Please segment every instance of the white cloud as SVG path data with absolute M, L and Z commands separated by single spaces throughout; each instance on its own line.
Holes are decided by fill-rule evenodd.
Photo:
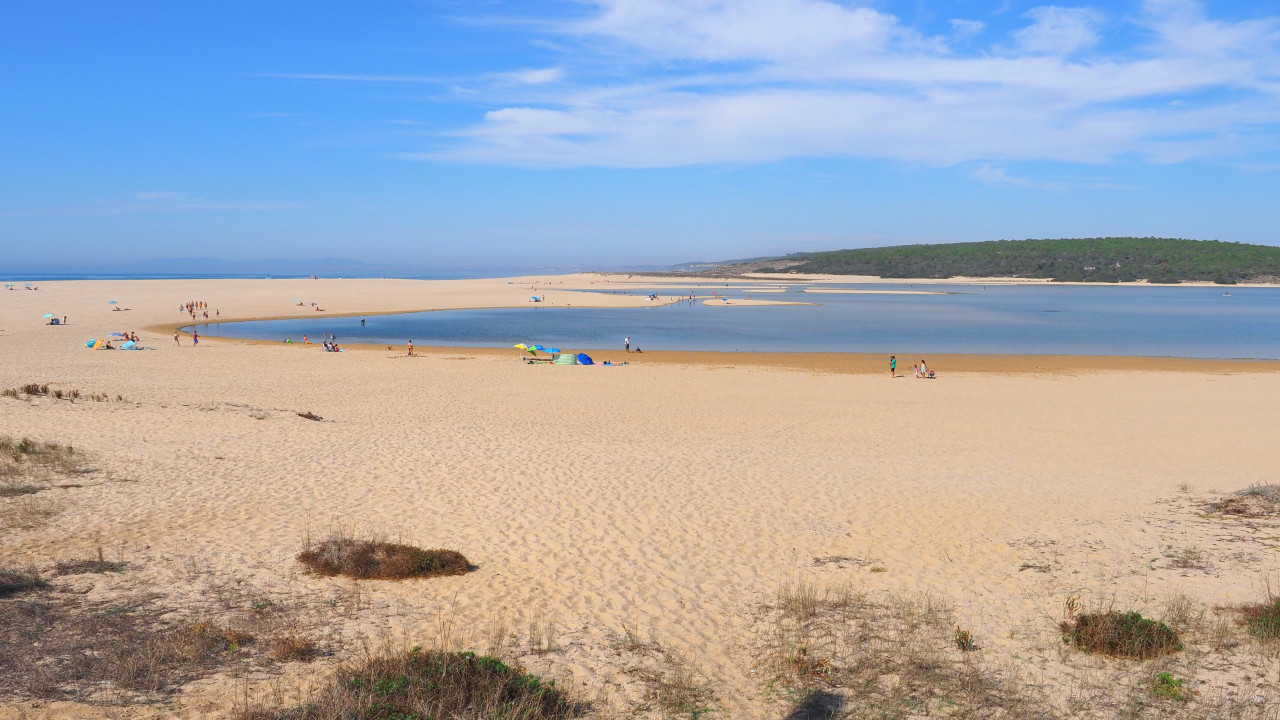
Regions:
M 985 30 L 986 24 L 977 20 L 953 18 L 949 20 L 952 30 L 952 35 L 960 39 L 965 40 L 975 37 Z
M 890 14 L 822 0 L 593 0 L 599 12 L 559 33 L 576 83 L 549 81 L 507 89 L 481 80 L 479 93 L 499 109 L 457 134 L 450 150 L 418 157 L 523 165 L 652 167 L 768 161 L 792 157 L 836 156 L 895 159 L 932 166 L 975 161 L 993 166 L 1024 159 L 1103 164 L 1123 155 L 1160 163 L 1231 156 L 1280 148 L 1280 17 L 1238 22 L 1210 20 L 1201 4 L 1187 0 L 1147 0 L 1138 15 L 1117 20 L 1085 8 L 1039 7 L 1026 14 L 1033 22 L 985 51 L 961 53 L 942 39 L 923 35 Z M 1135 23 L 1143 44 L 1078 59 L 1075 53 L 1093 47 L 1119 23 Z M 991 32 L 972 21 L 952 21 L 954 30 Z
M 550 68 L 532 69 L 500 74 L 500 79 L 519 84 L 538 85 L 557 82 L 563 79 L 564 71 L 560 68 Z
M 1082 49 L 1093 47 L 1099 40 L 1097 27 L 1104 19 L 1096 10 L 1085 8 L 1067 8 L 1055 6 L 1041 6 L 1028 11 L 1024 16 L 1034 20 L 1031 25 L 1015 33 L 1014 36 L 1023 50 L 1032 53 L 1066 55 Z
M 577 28 L 583 34 L 611 37 L 648 50 L 658 56 L 720 61 L 791 61 L 829 57 L 834 53 L 870 53 L 885 48 L 899 31 L 897 18 L 866 7 L 849 7 L 824 0 L 597 0 L 601 15 Z

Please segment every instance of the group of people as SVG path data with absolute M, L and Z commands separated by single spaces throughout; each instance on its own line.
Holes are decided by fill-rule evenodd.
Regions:
M 912 366 L 911 371 L 915 378 L 930 379 L 936 378 L 934 371 L 928 369 L 925 360 L 921 359 L 920 364 Z M 896 369 L 897 363 L 896 356 L 891 355 L 889 361 L 891 372 L 891 377 L 896 378 Z
M 189 314 L 192 319 L 195 319 L 197 312 L 201 312 L 205 319 L 209 319 L 207 302 L 203 301 L 190 301 L 179 307 L 179 313 L 185 312 Z M 215 316 L 220 316 L 220 311 L 215 308 Z
M 323 349 L 327 352 L 339 352 L 340 350 L 338 345 L 336 342 L 336 335 L 325 332 L 324 334 Z

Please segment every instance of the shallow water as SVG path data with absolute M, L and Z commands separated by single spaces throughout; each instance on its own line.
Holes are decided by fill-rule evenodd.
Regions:
M 320 339 L 325 332 L 337 334 L 339 342 L 402 345 L 411 338 L 416 345 L 508 347 L 520 341 L 565 349 L 621 349 L 623 338 L 631 335 L 633 348 L 660 350 L 850 352 L 891 353 L 976 353 L 1110 355 L 1280 359 L 1280 288 L 1238 288 L 1206 287 L 1088 286 L 971 286 L 849 285 L 823 287 L 874 290 L 930 290 L 947 294 L 913 295 L 805 293 L 802 287 L 791 287 L 784 294 L 723 288 L 729 307 L 709 307 L 700 301 L 633 309 L 601 309 L 536 306 L 512 309 L 456 310 L 368 317 L 362 328 L 359 318 L 296 319 L 195 325 L 203 335 L 258 339 Z M 818 303 L 804 306 L 732 306 L 749 291 L 760 299 Z M 660 296 L 680 295 L 679 288 L 652 288 Z M 695 291 L 706 296 L 714 288 L 701 286 Z

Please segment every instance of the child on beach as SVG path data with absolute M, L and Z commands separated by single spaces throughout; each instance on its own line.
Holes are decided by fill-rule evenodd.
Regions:
M 891 370 L 891 378 L 896 378 L 896 356 L 891 355 L 889 363 Z

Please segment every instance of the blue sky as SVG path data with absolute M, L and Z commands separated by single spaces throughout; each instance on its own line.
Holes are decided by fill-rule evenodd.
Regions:
M 235 259 L 342 257 L 429 267 L 652 264 L 891 244 L 1039 237 L 1154 235 L 1280 244 L 1280 10 L 1273 1 L 1120 0 L 1053 5 L 1019 0 L 591 0 L 528 2 L 381 1 L 376 3 L 290 2 L 55 2 L 10 4 L 0 34 L 0 270 L 188 257 Z

